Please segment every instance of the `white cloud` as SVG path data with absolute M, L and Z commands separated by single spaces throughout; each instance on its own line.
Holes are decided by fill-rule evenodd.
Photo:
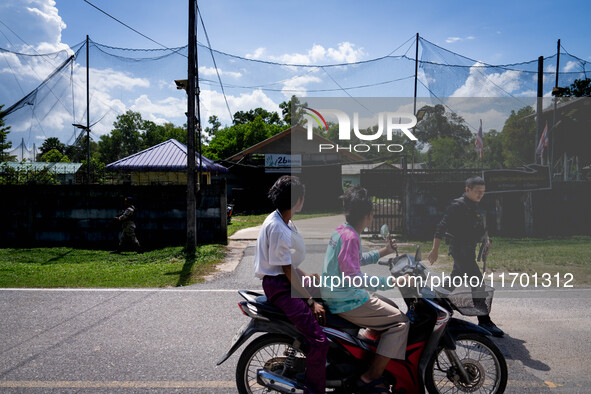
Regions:
M 269 111 L 273 111 L 281 113 L 279 106 L 268 97 L 263 91 L 259 89 L 239 96 L 226 96 L 232 113 L 239 111 L 247 111 L 255 108 L 260 107 Z M 214 115 L 218 116 L 222 124 L 228 125 L 232 123 L 223 95 L 217 91 L 207 90 L 202 90 L 200 95 L 202 106 L 201 114 L 203 121 L 204 129 L 210 116 Z
M 495 97 L 504 96 L 510 93 L 516 92 L 520 87 L 520 83 L 519 79 L 520 75 L 520 71 L 510 70 L 500 73 L 491 73 L 487 74 L 485 69 L 482 63 L 479 62 L 470 68 L 470 74 L 464 84 L 453 93 L 450 97 Z
M 200 75 L 207 76 L 213 76 L 217 77 L 217 72 L 221 76 L 228 76 L 236 79 L 241 77 L 242 75 L 240 72 L 224 71 L 218 68 L 216 74 L 216 68 L 202 66 L 198 68 Z
M 289 99 L 292 95 L 301 96 L 307 96 L 307 92 L 306 85 L 313 83 L 319 83 L 323 81 L 319 78 L 311 75 L 306 75 L 304 76 L 297 76 L 292 78 L 288 80 L 283 83 L 282 93 L 283 93 L 285 97 Z
M 494 129 L 500 132 L 502 129 L 507 118 L 509 114 L 501 112 L 496 109 L 491 109 L 485 112 L 475 113 L 466 112 L 461 114 L 467 124 L 471 125 L 475 130 L 470 130 L 474 133 L 476 133 L 480 124 L 481 119 L 483 123 L 483 132 L 487 132 Z
M 304 53 L 298 53 L 284 54 L 277 56 L 270 55 L 265 58 L 274 62 L 290 64 L 303 65 L 325 64 L 332 63 L 353 63 L 362 60 L 366 55 L 363 48 L 359 47 L 352 43 L 348 42 L 343 42 L 338 44 L 337 48 L 327 48 L 318 44 L 314 44 L 311 49 Z M 253 54 L 247 54 L 245 57 L 255 59 L 262 59 L 267 52 L 265 48 L 257 48 Z
M 476 38 L 473 36 L 468 36 L 464 38 L 458 37 L 448 37 L 445 41 L 446 43 L 451 44 L 452 44 L 459 41 L 468 40 L 473 40 Z
M 153 102 L 147 95 L 143 94 L 135 100 L 134 104 L 130 106 L 131 110 L 142 114 L 145 119 L 153 121 L 158 124 L 162 124 L 169 121 L 173 118 L 184 118 L 187 107 L 187 103 L 186 98 L 169 97 L 164 99 Z
M 563 71 L 564 72 L 570 72 L 574 70 L 578 67 L 580 67 L 578 62 L 572 61 L 570 61 L 564 66 Z
M 253 54 L 246 54 L 245 58 L 256 59 L 261 59 L 265 53 L 266 52 L 266 48 L 260 47 L 261 48 L 257 48 Z

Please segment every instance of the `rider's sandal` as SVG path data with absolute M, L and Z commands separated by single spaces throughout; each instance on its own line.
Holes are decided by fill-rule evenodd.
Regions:
M 391 392 L 388 387 L 379 387 L 379 385 L 385 385 L 384 379 L 380 377 L 380 378 L 374 380 L 366 384 L 360 377 L 356 381 L 356 386 L 362 393 L 375 394 L 381 394 L 386 393 L 390 394 Z

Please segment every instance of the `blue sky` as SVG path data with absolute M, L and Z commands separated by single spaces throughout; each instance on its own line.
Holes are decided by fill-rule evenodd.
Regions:
M 591 3 L 585 0 L 560 2 L 543 0 L 481 2 L 469 1 L 365 1 L 261 1 L 216 0 L 199 2 L 199 6 L 213 47 L 221 51 L 240 56 L 291 63 L 326 64 L 367 60 L 387 55 L 416 34 L 447 49 L 488 64 L 503 64 L 527 61 L 554 54 L 559 37 L 567 52 L 591 62 L 588 27 Z M 73 46 L 89 36 L 95 42 L 118 47 L 158 49 L 157 45 L 109 18 L 82 0 L 3 0 L 0 6 L 0 47 L 26 53 L 45 53 Z M 186 100 L 171 86 L 157 92 L 157 82 L 144 83 L 128 71 L 115 76 L 128 79 L 138 92 L 105 86 L 92 97 L 113 110 L 109 113 L 100 110 L 98 101 L 91 112 L 94 122 L 105 116 L 95 128 L 95 138 L 109 131 L 117 113 L 130 109 L 140 111 L 143 117 L 161 123 L 168 120 L 181 125 Z M 89 0 L 95 5 L 160 43 L 170 47 L 183 46 L 187 41 L 187 0 L 133 0 Z M 232 112 L 261 106 L 275 110 L 285 96 L 259 91 L 227 92 Z M 39 144 L 45 137 L 57 135 L 63 140 L 71 134 L 71 119 L 64 115 L 45 128 L 45 133 L 27 134 L 13 126 L 13 140 L 20 140 L 22 135 Z M 217 87 L 204 85 L 202 93 L 204 101 L 203 115 L 217 114 L 227 124 L 230 117 Z M 0 104 L 10 105 L 22 96 L 21 92 L 9 89 L 7 84 L 0 91 Z M 221 69 L 224 82 L 230 82 L 244 72 L 226 63 Z M 39 75 L 23 82 L 23 86 L 35 86 L 52 68 L 40 66 Z M 7 78 L 16 79 L 8 73 L 18 71 L 16 64 L 9 71 L 0 60 L 0 83 Z M 105 82 L 118 79 L 109 77 L 105 69 L 96 71 Z M 299 80 L 300 87 L 316 78 L 308 75 L 308 81 Z M 409 47 L 408 43 L 396 53 L 403 54 Z M 80 121 L 82 114 L 74 114 L 74 121 Z M 200 42 L 206 42 L 200 29 Z M 165 80 L 172 84 L 171 77 L 166 76 Z M 408 56 L 415 56 L 413 48 Z

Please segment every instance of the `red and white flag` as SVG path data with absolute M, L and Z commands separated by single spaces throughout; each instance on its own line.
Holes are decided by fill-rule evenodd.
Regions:
M 480 158 L 484 157 L 483 156 L 483 139 L 482 124 L 482 120 L 480 120 L 480 126 L 478 132 L 476 136 L 475 142 L 476 148 L 480 153 Z
M 546 121 L 546 124 L 537 147 L 536 152 L 540 157 L 541 160 L 543 157 L 544 148 L 548 146 L 549 145 L 548 132 L 548 124 Z

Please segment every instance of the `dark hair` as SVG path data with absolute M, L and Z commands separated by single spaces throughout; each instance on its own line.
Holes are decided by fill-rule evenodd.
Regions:
M 339 197 L 342 202 L 346 220 L 350 225 L 354 226 L 361 222 L 365 216 L 372 212 L 373 206 L 372 200 L 368 195 L 367 190 L 358 185 L 347 190 L 345 194 Z
M 275 208 L 283 211 L 290 209 L 296 204 L 299 199 L 304 197 L 305 193 L 304 185 L 300 183 L 299 178 L 285 175 L 279 178 L 271 188 L 268 193 L 268 196 L 271 200 Z
M 478 176 L 472 176 L 466 180 L 465 184 L 467 188 L 471 189 L 475 186 L 480 185 L 485 185 L 485 183 L 484 179 Z

